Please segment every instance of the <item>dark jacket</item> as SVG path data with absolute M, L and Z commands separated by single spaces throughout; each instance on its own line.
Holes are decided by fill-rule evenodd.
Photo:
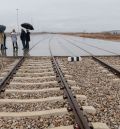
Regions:
M 27 40 L 26 39 L 26 33 L 23 29 L 21 32 L 20 39 L 23 41 Z
M 27 31 L 26 36 L 26 41 L 30 41 L 30 33 L 31 32 Z

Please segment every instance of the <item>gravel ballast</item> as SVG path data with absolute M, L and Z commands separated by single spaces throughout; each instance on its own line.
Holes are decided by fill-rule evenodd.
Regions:
M 25 93 L 20 92 L 22 93 L 18 92 L 14 92 L 16 93 L 10 92 L 8 92 L 4 94 L 1 96 L 0 97 L 0 98 L 9 99 L 34 99 L 45 98 L 50 97 L 59 96 L 63 95 L 63 91 L 62 91 L 56 90 L 58 91 L 50 91 L 46 92 L 48 91 L 43 92 L 39 92 L 35 93 L 37 92 L 30 93 L 24 92 Z
M 105 68 L 101 69 L 101 65 L 94 61 L 90 58 L 85 57 L 81 59 L 83 60 L 79 62 L 69 62 L 68 63 L 67 58 L 59 58 L 60 62 L 62 62 L 66 67 L 70 73 L 72 76 L 73 74 L 73 79 L 76 81 L 77 85 L 78 86 L 79 86 L 81 90 L 81 94 L 83 94 L 87 96 L 88 104 L 96 108 L 97 109 L 97 113 L 95 117 L 94 115 L 93 118 L 89 121 L 100 122 L 100 121 L 106 123 L 112 129 L 118 129 L 118 128 L 120 124 L 120 107 L 119 109 L 120 103 L 120 88 L 117 81 L 114 81 L 115 78 L 120 79 L 116 76 L 112 75 L 112 77 L 107 75 L 111 73 L 108 71 L 106 72 L 101 70 L 106 70 Z
M 17 119 L 9 118 L 0 118 L 0 129 L 40 129 L 51 128 L 61 126 L 63 125 L 64 126 L 72 125 L 74 122 L 73 123 L 74 119 L 74 118 L 72 114 L 64 114 L 66 115 L 62 114 L 64 115 L 55 115 L 47 117 L 39 117 L 25 118 L 27 117 L 23 118 L 15 118 Z
M 36 102 L 32 103 L 34 102 L 30 103 L 19 103 L 15 104 L 17 103 L 12 103 L 0 104 L 0 112 L 5 112 L 3 111 L 8 112 L 25 112 L 32 111 L 30 112 L 35 111 L 50 110 L 50 109 L 63 108 L 67 107 L 66 101 L 65 100 L 61 100 L 57 101 L 59 100 L 56 100 L 52 101 L 40 102 Z

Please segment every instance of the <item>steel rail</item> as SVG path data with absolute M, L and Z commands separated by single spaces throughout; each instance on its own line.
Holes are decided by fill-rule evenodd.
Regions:
M 111 72 L 115 75 L 118 75 L 116 76 L 120 77 L 120 71 L 114 67 L 107 63 L 99 59 L 91 53 L 88 51 L 77 45 L 70 41 L 63 38 L 65 40 L 69 43 L 84 51 L 89 54 L 92 58 L 94 60 L 101 64 L 101 65 L 105 67 Z
M 119 54 L 105 49 L 91 44 L 87 43 L 83 43 L 71 38 L 70 37 L 71 40 L 78 43 L 82 43 L 84 45 L 89 46 L 95 48 L 99 49 L 97 50 L 102 50 L 106 52 L 110 53 L 114 55 L 118 55 L 119 57 Z
M 35 47 L 39 44 L 43 42 L 42 41 L 49 39 L 49 37 L 46 37 L 42 39 L 35 43 L 29 50 L 29 52 Z
M 68 42 L 68 43 L 73 45 L 74 46 L 75 46 L 83 51 L 85 51 L 88 55 L 93 56 L 95 56 L 90 52 L 88 51 L 76 44 L 71 41 L 67 40 L 68 39 L 63 38 L 64 40 Z
M 66 47 L 64 43 L 64 46 L 63 43 L 60 41 L 58 41 L 59 44 L 62 49 L 65 49 L 63 50 L 69 52 L 72 56 L 76 56 L 70 49 L 68 49 L 67 45 Z
M 109 64 L 108 64 L 105 62 L 104 62 L 101 60 L 93 56 L 92 58 L 99 63 L 105 67 L 111 72 L 119 77 L 120 77 L 120 71 Z
M 82 106 L 79 106 L 76 99 L 73 94 L 71 89 L 65 78 L 63 73 L 55 57 L 53 56 L 52 51 L 50 46 L 51 38 L 49 41 L 49 48 L 51 56 L 53 66 L 56 73 L 56 75 L 60 84 L 61 84 L 61 88 L 65 90 L 64 91 L 65 96 L 63 97 L 67 98 L 71 109 L 73 111 L 75 118 L 76 126 L 78 126 L 73 128 L 77 129 L 90 129 L 93 127 L 90 127 L 89 122 L 88 122 L 86 117 L 85 116 L 83 112 Z
M 9 84 L 10 80 L 16 72 L 19 67 L 20 67 L 24 60 L 24 57 L 21 57 L 18 62 L 10 71 L 5 77 L 6 78 L 2 79 L 2 81 L 0 83 L 0 92 L 4 92 L 6 85 Z

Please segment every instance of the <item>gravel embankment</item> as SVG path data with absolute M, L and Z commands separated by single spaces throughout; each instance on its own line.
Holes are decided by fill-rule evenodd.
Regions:
M 64 114 L 62 115 L 57 115 L 46 117 L 39 117 L 25 118 L 27 117 L 23 118 L 19 118 L 15 119 L 8 118 L 4 119 L 6 118 L 0 118 L 0 129 L 11 129 L 9 128 L 14 129 L 40 129 L 51 128 L 61 126 L 63 125 L 64 126 L 72 125 L 74 123 L 73 120 L 74 118 L 72 114 L 68 114 L 64 115 Z
M 51 91 L 39 92 L 35 93 L 37 92 L 30 93 L 26 92 L 22 93 L 22 92 L 17 93 L 16 91 L 16 93 L 10 92 L 5 93 L 4 95 L 0 96 L 0 100 L 1 98 L 8 99 L 34 99 L 45 98 L 50 97 L 59 96 L 63 95 L 63 91 L 62 91 L 56 90 L 58 91 Z
M 119 82 L 112 80 L 115 78 L 120 79 L 116 76 L 112 75 L 113 76 L 109 76 L 107 75 L 111 73 L 108 71 L 106 72 L 101 70 L 101 65 L 100 65 L 91 59 L 89 58 L 83 58 L 81 62 L 68 62 L 66 58 L 59 58 L 59 59 L 66 67 L 77 83 L 77 86 L 79 86 L 81 90 L 81 93 L 79 93 L 87 96 L 88 104 L 96 108 L 97 110 L 97 114 L 91 118 L 90 116 L 90 121 L 99 122 L 103 122 L 107 124 L 111 129 L 118 129 L 118 128 L 120 124 L 120 88 L 118 84 L 120 84 L 120 82 L 118 83 Z M 104 68 L 103 68 L 104 70 L 106 69 Z
M 24 90 L 22 89 L 27 90 L 34 89 L 32 90 L 42 89 L 51 88 L 55 88 L 59 87 L 59 85 L 55 83 L 51 84 L 53 83 L 43 84 L 45 85 L 41 84 L 30 84 L 32 85 L 28 84 L 19 84 L 15 83 L 17 84 L 11 84 L 6 87 L 9 89 L 15 89 L 19 90 L 17 89 L 22 90 L 20 89 Z
M 50 72 L 42 73 L 22 73 L 22 74 L 18 72 L 17 72 L 15 76 L 16 77 L 39 77 L 50 76 L 54 76 L 55 75 L 54 72 Z
M 12 78 L 14 79 L 10 82 L 16 82 L 21 83 L 19 82 L 26 83 L 39 83 L 52 81 L 56 81 L 56 79 L 53 75 L 53 77 L 39 78 Z
M 39 102 L 25 103 L 19 103 L 15 104 L 17 103 L 12 103 L 0 104 L 0 112 L 5 112 L 3 111 L 8 112 L 26 112 L 31 111 L 29 112 L 36 111 L 41 111 L 54 109 L 59 108 L 63 108 L 67 107 L 66 101 L 64 100 L 59 100 L 59 101 L 57 100 L 55 101 L 51 102 L 53 101 Z

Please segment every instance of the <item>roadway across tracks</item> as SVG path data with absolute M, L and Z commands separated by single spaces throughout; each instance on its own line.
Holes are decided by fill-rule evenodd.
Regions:
M 51 56 L 49 50 L 49 40 L 51 39 L 51 46 L 52 52 L 54 56 L 86 56 L 90 55 L 86 52 L 82 50 L 81 50 L 77 47 L 76 47 L 72 44 L 70 44 L 70 42 L 75 44 L 75 45 L 79 46 L 88 51 L 94 55 L 99 56 L 105 56 L 117 55 L 115 54 L 120 55 L 120 46 L 119 42 L 114 42 L 101 40 L 93 39 L 83 38 L 71 36 L 56 35 L 52 35 L 48 34 L 50 35 L 39 35 L 33 36 L 31 37 L 30 48 L 34 47 L 33 48 L 28 54 L 30 56 Z M 26 52 L 22 50 L 22 45 L 21 41 L 18 41 L 19 45 L 19 47 L 18 51 L 13 51 L 11 40 L 10 38 L 7 38 L 7 46 L 8 48 L 5 54 L 8 56 L 23 56 L 25 53 Z M 50 38 L 52 37 L 52 39 Z

